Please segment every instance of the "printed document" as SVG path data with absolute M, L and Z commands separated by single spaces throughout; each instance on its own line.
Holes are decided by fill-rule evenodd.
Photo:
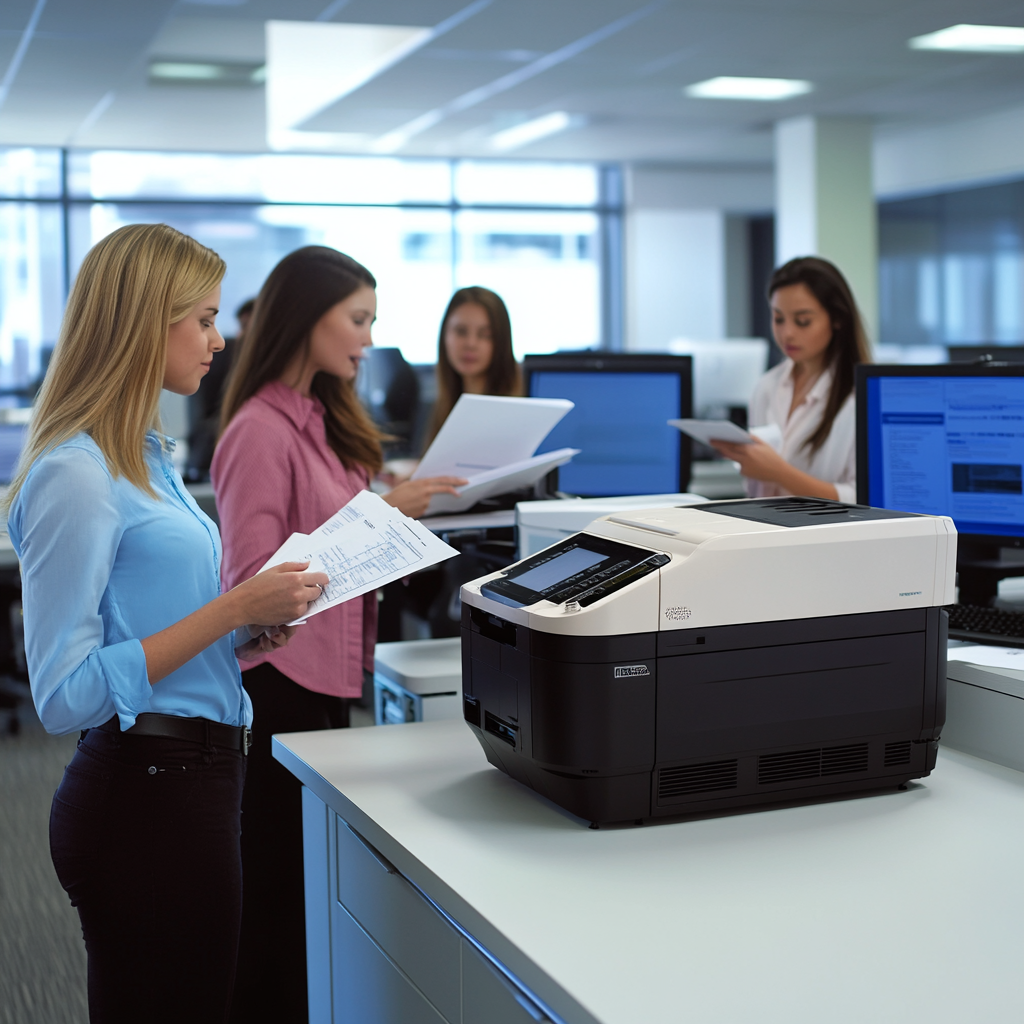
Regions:
M 304 617 L 290 624 L 301 624 L 307 618 L 458 554 L 456 550 L 445 543 L 417 521 L 406 516 L 374 493 L 364 490 L 310 535 L 293 533 L 265 564 L 260 571 L 287 561 L 310 561 L 310 570 L 327 573 L 329 581 L 322 595 L 310 605 Z
M 459 489 L 459 496 L 435 495 L 431 500 L 427 515 L 465 511 L 484 498 L 529 486 L 552 469 L 569 461 L 580 449 L 565 448 L 535 456 L 534 452 L 551 430 L 573 407 L 574 403 L 564 399 L 544 399 L 462 394 L 414 473 L 413 479 L 441 476 L 466 477 L 468 484 Z
M 768 444 L 777 451 L 781 448 L 782 438 L 781 428 L 774 424 L 752 428 L 748 431 L 727 420 L 672 419 L 667 422 L 689 436 L 708 446 L 712 440 L 741 444 L 751 443 L 755 436 Z

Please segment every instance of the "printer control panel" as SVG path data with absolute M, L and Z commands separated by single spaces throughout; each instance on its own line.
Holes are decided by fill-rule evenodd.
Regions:
M 519 607 L 529 606 L 543 600 L 558 604 L 573 600 L 583 608 L 670 562 L 670 555 L 639 548 L 598 537 L 579 534 L 522 561 L 504 572 L 501 577 L 483 585 L 480 592 L 504 604 Z

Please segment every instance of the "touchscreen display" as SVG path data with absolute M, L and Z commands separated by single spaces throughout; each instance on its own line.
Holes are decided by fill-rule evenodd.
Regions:
M 580 547 L 576 547 L 519 575 L 509 577 L 518 585 L 537 592 L 541 592 L 554 585 L 606 559 L 607 555 Z
M 570 599 L 577 600 L 584 606 L 607 595 L 654 570 L 670 560 L 668 555 L 634 547 L 604 538 L 589 536 L 568 539 L 537 554 L 482 585 L 481 593 L 502 603 L 517 607 L 532 605 L 543 599 L 558 604 Z

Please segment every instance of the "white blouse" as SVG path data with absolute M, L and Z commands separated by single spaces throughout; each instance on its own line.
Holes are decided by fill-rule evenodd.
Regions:
M 779 452 L 785 460 L 798 469 L 835 486 L 840 502 L 856 502 L 855 402 L 853 392 L 848 396 L 837 414 L 828 437 L 820 448 L 812 454 L 804 444 L 820 424 L 833 378 L 831 367 L 824 371 L 803 400 L 790 415 L 790 409 L 793 397 L 792 361 L 787 359 L 763 375 L 756 386 L 749 408 L 749 422 L 752 428 L 774 424 L 782 431 L 782 442 Z M 790 493 L 771 481 L 746 480 L 747 492 L 752 497 L 785 495 Z

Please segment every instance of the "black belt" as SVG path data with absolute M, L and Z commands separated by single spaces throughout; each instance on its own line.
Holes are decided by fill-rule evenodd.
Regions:
M 137 716 L 135 725 L 126 730 L 127 734 L 142 735 L 177 739 L 225 748 L 247 755 L 251 744 L 251 730 L 244 726 L 232 726 L 197 717 L 193 718 L 152 713 L 144 713 Z M 106 731 L 120 732 L 118 720 L 114 718 L 100 727 Z

